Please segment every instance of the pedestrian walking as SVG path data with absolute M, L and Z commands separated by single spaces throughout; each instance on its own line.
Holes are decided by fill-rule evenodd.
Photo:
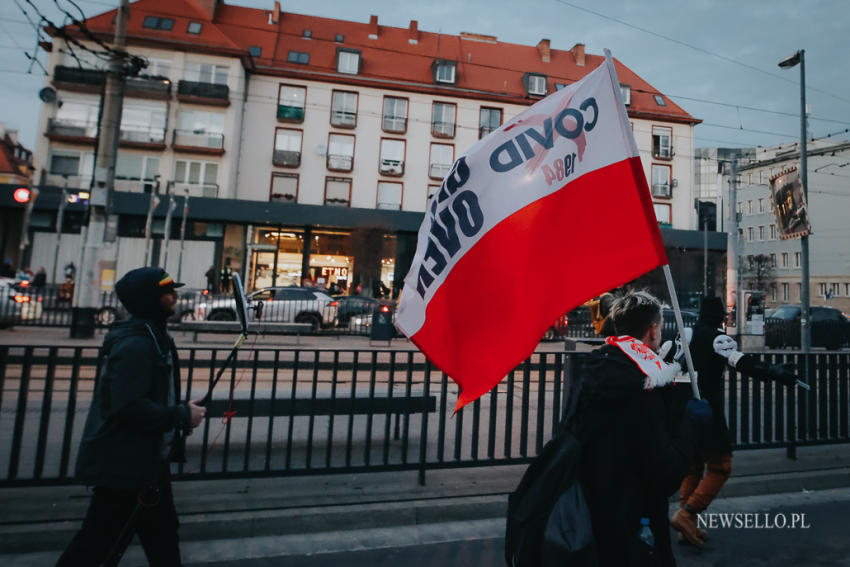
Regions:
M 672 407 L 679 401 L 668 386 L 681 370 L 680 363 L 666 365 L 657 354 L 661 346 L 662 310 L 658 300 L 646 292 L 632 292 L 615 301 L 610 316 L 618 336 L 608 338 L 605 345 L 591 353 L 585 367 L 576 425 L 576 436 L 585 441 L 581 466 L 581 483 L 590 513 L 596 559 L 593 565 L 616 567 L 644 565 L 675 566 L 670 539 L 668 516 L 668 499 L 676 490 L 687 472 L 697 446 L 699 430 L 710 416 L 710 407 L 704 402 L 689 400 L 683 408 Z
M 75 278 L 76 272 L 76 268 L 73 262 L 70 262 L 64 266 L 64 273 L 66 277 L 72 280 L 76 279 Z
M 43 291 L 47 281 L 47 276 L 45 268 L 42 265 L 32 279 L 32 287 L 39 292 Z
M 160 268 L 146 267 L 129 271 L 115 286 L 117 296 L 132 316 L 129 320 L 116 323 L 104 340 L 100 367 L 76 463 L 76 477 L 79 482 L 94 487 L 90 505 L 82 526 L 58 561 L 57 566 L 81 567 L 116 564 L 134 535 L 138 535 L 150 565 L 169 567 L 181 565 L 178 535 L 178 524 L 169 475 L 169 463 L 183 460 L 185 436 L 202 421 L 205 410 L 194 402 L 180 403 L 179 363 L 176 347 L 166 328 L 166 319 L 173 314 L 177 299 L 175 288 L 182 286 Z
M 210 294 L 214 293 L 216 288 L 215 281 L 215 268 L 211 265 L 205 274 L 206 282 L 206 289 Z
M 226 258 L 223 266 L 220 271 L 220 291 L 223 293 L 230 293 L 233 271 L 230 265 L 230 258 Z
M 768 365 L 753 355 L 746 355 L 737 351 L 737 344 L 722 328 L 726 315 L 723 301 L 718 297 L 710 296 L 701 301 L 699 317 L 694 327 L 690 348 L 702 396 L 712 407 L 712 419 L 705 435 L 701 438 L 698 451 L 680 488 L 680 508 L 671 519 L 671 524 L 678 533 L 679 541 L 702 547 L 707 537 L 707 532 L 697 527 L 697 515 L 705 510 L 716 497 L 731 474 L 732 448 L 729 431 L 723 408 L 725 367 L 729 365 L 745 375 L 761 380 L 774 380 L 786 386 L 793 386 L 798 378 L 789 365 Z

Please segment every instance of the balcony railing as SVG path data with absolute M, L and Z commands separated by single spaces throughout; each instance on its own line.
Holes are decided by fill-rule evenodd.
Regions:
M 377 209 L 392 210 L 401 210 L 401 204 L 397 202 L 385 202 L 379 201 L 377 205 Z
M 432 124 L 432 133 L 437 136 L 446 137 L 453 137 L 455 132 L 455 122 L 434 121 Z
M 482 138 L 486 136 L 492 132 L 498 129 L 498 126 L 480 126 L 479 129 L 479 138 Z
M 105 84 L 105 72 L 100 70 L 90 69 L 83 69 L 78 67 L 60 66 L 54 67 L 53 80 L 54 83 L 60 83 L 90 86 L 100 86 Z
M 334 110 L 332 113 L 331 121 L 332 125 L 340 127 L 355 127 L 356 123 L 356 113 L 344 111 Z
M 126 144 L 165 145 L 165 138 L 166 132 L 164 128 L 122 127 L 120 131 L 120 141 Z
M 327 169 L 349 171 L 353 168 L 353 156 L 349 155 L 340 155 L 328 154 L 327 161 Z
M 156 181 L 148 180 L 128 179 L 116 178 L 114 182 L 114 187 L 115 191 L 123 192 L 142 193 L 150 193 L 155 191 Z
M 187 183 L 175 183 L 173 187 L 173 193 L 176 195 L 186 195 L 188 189 L 188 195 L 191 197 L 196 197 L 217 198 L 219 194 L 219 185 L 212 183 L 201 183 L 197 184 Z
M 67 186 L 69 191 L 78 189 L 87 190 L 91 187 L 91 183 L 92 179 L 91 175 L 70 175 L 64 176 L 58 173 L 47 173 L 45 181 L 47 186 L 64 187 L 67 179 Z
M 443 179 L 450 171 L 452 166 L 449 164 L 439 164 L 431 163 L 429 169 L 429 176 L 433 178 Z
M 51 138 L 74 139 L 83 139 L 89 141 L 93 141 L 97 135 L 97 124 L 92 122 L 54 118 L 48 120 L 47 136 Z
M 295 202 L 296 196 L 294 193 L 282 193 L 272 192 L 270 197 L 270 201 L 275 202 L 286 202 L 288 203 Z
M 298 122 L 302 122 L 304 118 L 304 108 L 302 107 L 285 105 L 278 105 L 277 114 L 277 118 L 280 120 Z
M 327 197 L 325 200 L 325 205 L 331 206 L 344 207 L 350 207 L 349 200 L 350 199 L 344 198 Z
M 663 184 L 652 184 L 652 195 L 656 197 L 665 198 L 671 198 L 671 183 L 665 183 Z
M 215 151 L 224 151 L 224 135 L 219 133 L 208 133 L 195 131 L 181 130 L 175 130 L 173 136 L 173 146 L 178 149 L 182 148 L 191 149 Z
M 398 176 L 403 175 L 404 171 L 404 161 L 382 159 L 380 166 L 380 173 L 385 175 L 389 175 Z
M 663 159 L 672 159 L 674 154 L 672 146 L 668 145 L 663 145 L 653 144 L 653 157 Z
M 188 99 L 194 101 L 201 99 L 211 103 L 220 105 L 225 104 L 229 104 L 229 89 L 227 85 L 183 80 L 178 81 L 178 98 Z
M 385 115 L 383 118 L 382 129 L 389 132 L 405 132 L 407 127 L 407 118 L 403 117 L 389 116 Z
M 138 76 L 140 77 L 131 77 L 127 78 L 125 85 L 127 95 L 145 98 L 167 99 L 170 98 L 172 84 L 170 80 L 164 77 Z
M 274 150 L 273 157 L 273 164 L 277 166 L 290 167 L 296 167 L 300 166 L 301 152 L 297 151 L 279 150 Z

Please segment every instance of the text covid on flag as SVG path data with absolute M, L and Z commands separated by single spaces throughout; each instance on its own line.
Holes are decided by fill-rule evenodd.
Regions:
M 437 192 L 431 197 L 418 236 L 416 253 L 405 281 L 397 321 L 398 327 L 443 371 L 461 386 L 458 408 L 486 393 L 532 352 L 547 327 L 577 304 L 667 263 L 645 176 L 624 107 L 620 99 L 614 62 L 609 56 L 583 79 L 541 100 L 475 144 L 456 161 Z

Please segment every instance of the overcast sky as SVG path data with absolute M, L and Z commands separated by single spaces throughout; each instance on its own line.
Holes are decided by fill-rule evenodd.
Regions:
M 419 20 L 419 30 L 457 34 L 462 31 L 494 35 L 504 41 L 535 46 L 541 38 L 550 38 L 553 48 L 566 50 L 580 41 L 589 53 L 601 54 L 604 48 L 704 123 L 696 127 L 696 147 L 714 146 L 733 147 L 792 143 L 799 138 L 799 67 L 781 71 L 776 63 L 801 48 L 806 50 L 807 101 L 811 108 L 809 136 L 850 139 L 844 130 L 850 128 L 850 4 L 845 0 L 658 0 L 651 2 L 604 0 L 431 0 L 427 1 L 391 0 L 282 0 L 282 10 L 367 23 L 371 14 L 378 14 L 380 24 L 407 28 L 411 19 Z M 0 120 L 19 131 L 26 146 L 34 147 L 40 102 L 36 95 L 46 79 L 36 65 L 32 75 L 26 75 L 29 63 L 23 51 L 31 52 L 36 35 L 15 3 L 25 5 L 24 0 L 0 0 L 0 91 L 2 98 Z M 94 15 L 117 5 L 117 0 L 76 0 L 87 15 Z M 68 6 L 67 0 L 31 0 L 52 18 L 60 18 L 55 2 Z M 229 3 L 269 9 L 273 0 L 229 0 Z

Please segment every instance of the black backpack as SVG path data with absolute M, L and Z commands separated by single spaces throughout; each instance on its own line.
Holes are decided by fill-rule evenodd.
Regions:
M 505 557 L 508 567 L 538 567 L 552 565 L 563 567 L 579 564 L 593 564 L 593 537 L 589 509 L 584 498 L 580 482 L 581 459 L 584 443 L 575 436 L 575 414 L 581 387 L 579 382 L 571 393 L 569 408 L 555 435 L 543 448 L 541 452 L 528 467 L 515 491 L 509 495 L 505 542 Z

